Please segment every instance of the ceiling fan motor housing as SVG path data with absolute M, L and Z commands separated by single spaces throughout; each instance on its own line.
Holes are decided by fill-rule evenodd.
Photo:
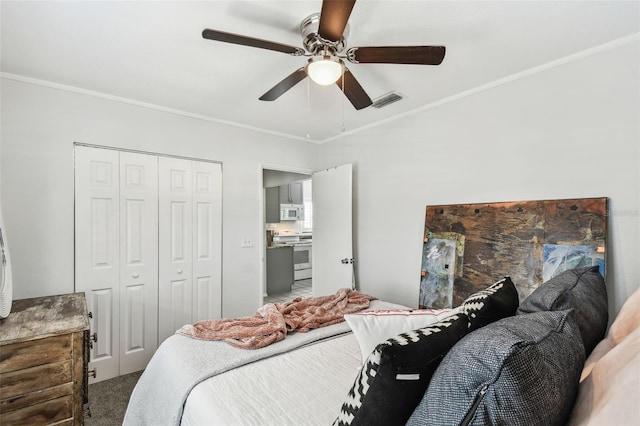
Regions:
M 332 54 L 336 54 L 342 52 L 346 46 L 346 39 L 349 33 L 349 25 L 347 24 L 340 40 L 336 42 L 324 39 L 318 33 L 320 18 L 320 13 L 314 13 L 305 18 L 300 25 L 300 31 L 305 49 L 313 55 L 317 55 L 325 53 Z

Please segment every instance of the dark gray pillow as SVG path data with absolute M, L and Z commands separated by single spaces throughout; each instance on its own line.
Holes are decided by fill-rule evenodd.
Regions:
M 541 311 L 575 309 L 578 323 L 585 348 L 586 356 L 588 356 L 600 340 L 604 338 L 608 322 L 608 307 L 606 287 L 598 266 L 591 266 L 568 270 L 547 281 L 540 286 L 526 298 L 517 310 L 517 314 L 531 313 Z
M 502 318 L 514 315 L 519 303 L 519 298 L 515 286 L 510 277 L 505 277 L 485 289 L 478 292 L 468 297 L 462 304 L 463 310 L 469 318 L 469 329 L 472 331 L 492 322 Z
M 404 425 L 424 394 L 435 370 L 445 355 L 468 331 L 468 317 L 461 313 L 453 315 L 427 327 L 398 335 L 378 345 L 365 361 L 333 425 Z
M 467 335 L 450 350 L 436 371 L 422 400 L 408 421 L 407 425 L 527 425 L 560 425 L 567 421 L 577 394 L 579 379 L 585 358 L 582 342 L 574 310 L 540 312 L 510 317 L 497 321 Z

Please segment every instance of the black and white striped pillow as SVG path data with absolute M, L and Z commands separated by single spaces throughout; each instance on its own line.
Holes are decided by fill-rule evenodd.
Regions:
M 420 401 L 427 388 L 433 374 L 442 359 L 453 345 L 468 333 L 468 317 L 463 312 L 446 318 L 430 326 L 397 335 L 378 345 L 365 361 L 333 425 L 377 425 L 404 424 Z
M 507 276 L 488 287 L 468 297 L 461 305 L 463 310 L 469 318 L 469 331 L 472 331 L 502 318 L 514 315 L 519 304 L 519 297 L 514 284 L 511 279 Z

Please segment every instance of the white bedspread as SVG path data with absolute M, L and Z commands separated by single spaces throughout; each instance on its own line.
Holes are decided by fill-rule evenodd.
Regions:
M 354 335 L 350 333 L 325 342 L 250 364 L 206 380 L 193 389 L 185 405 L 182 421 L 182 426 L 223 425 L 248 425 L 271 426 L 298 425 L 331 425 L 339 412 L 341 405 L 354 381 L 361 364 L 359 347 Z
M 354 338 L 345 340 L 344 351 L 350 353 L 340 355 L 342 339 L 322 340 L 350 332 L 345 322 L 306 333 L 294 333 L 282 341 L 258 350 L 245 350 L 232 347 L 222 342 L 201 341 L 178 335 L 171 336 L 159 348 L 133 391 L 124 421 L 124 425 L 168 425 L 181 423 L 184 405 L 189 406 L 189 412 L 184 420 L 185 424 L 211 425 L 280 424 L 328 424 L 315 418 L 315 404 L 326 404 L 332 412 L 323 414 L 329 424 L 337 414 L 341 403 L 355 376 L 360 362 L 359 348 Z M 395 309 L 403 306 L 372 300 L 371 309 Z M 281 394 L 284 390 L 299 397 L 295 401 Z M 343 383 L 341 388 L 331 386 L 332 378 Z M 208 384 L 201 387 L 194 393 L 193 387 L 206 380 Z M 314 386 L 322 390 L 321 395 L 315 393 Z M 319 339 L 321 344 L 307 345 Z M 278 402 L 259 400 L 266 397 Z M 325 360 L 318 365 L 312 361 Z M 287 368 L 297 364 L 297 369 Z M 321 378 L 328 381 L 320 384 Z M 336 357 L 329 362 L 328 357 Z

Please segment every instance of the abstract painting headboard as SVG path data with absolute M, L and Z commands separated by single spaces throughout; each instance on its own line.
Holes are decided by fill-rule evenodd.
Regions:
M 607 220 L 607 198 L 584 198 L 577 199 L 529 201 L 427 206 L 426 211 L 420 287 L 419 306 L 423 308 L 442 308 L 458 306 L 470 295 L 487 287 L 506 275 L 510 276 L 516 286 L 521 301 L 541 284 L 564 270 L 580 266 L 599 265 L 601 274 L 605 274 Z

